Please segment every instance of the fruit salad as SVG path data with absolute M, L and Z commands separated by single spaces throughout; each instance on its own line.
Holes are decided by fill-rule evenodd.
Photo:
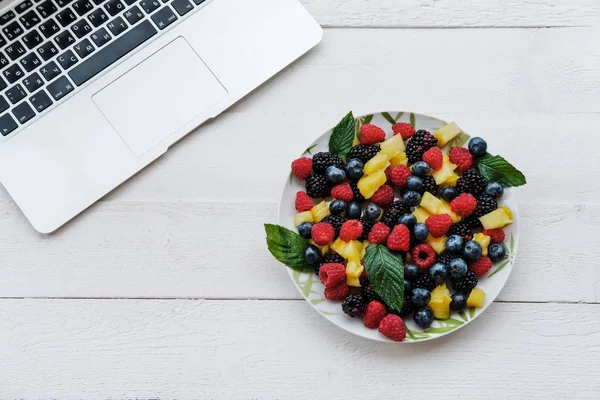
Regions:
M 324 299 L 338 303 L 348 318 L 361 318 L 366 329 L 375 329 L 394 341 L 403 341 L 406 336 L 405 320 L 410 318 L 424 331 L 436 320 L 445 320 L 468 307 L 484 308 L 486 294 L 477 284 L 487 278 L 493 266 L 507 257 L 504 228 L 513 222 L 512 210 L 500 204 L 505 188 L 524 185 L 526 177 L 501 156 L 489 154 L 486 140 L 475 136 L 459 146 L 458 136 L 467 137 L 456 123 L 450 123 L 433 132 L 415 129 L 412 123 L 399 122 L 389 127 L 382 127 L 356 120 L 350 112 L 332 131 L 328 151 L 297 159 L 291 163 L 292 179 L 302 180 L 305 190 L 297 192 L 294 205 L 296 212 L 293 221 L 295 232 L 276 225 L 266 224 L 268 247 L 274 257 L 296 271 L 313 271 L 324 286 Z

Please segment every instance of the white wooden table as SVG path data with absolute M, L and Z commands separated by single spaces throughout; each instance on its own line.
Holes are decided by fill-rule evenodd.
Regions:
M 57 233 L 49 236 L 36 235 L 4 190 L 0 194 L 0 398 L 48 399 L 53 398 L 269 399 L 498 398 L 598 398 L 600 387 L 600 269 L 599 265 L 600 187 L 597 157 L 600 138 L 600 3 L 588 0 L 302 0 L 326 30 L 322 44 L 215 121 L 195 132 L 159 160 Z M 528 176 L 529 185 L 517 191 L 522 221 L 520 251 L 514 271 L 496 303 L 477 322 L 438 341 L 411 345 L 386 345 L 355 338 L 328 323 L 301 299 L 284 269 L 267 253 L 262 223 L 275 221 L 278 197 L 291 161 L 304 146 L 351 109 L 357 114 L 385 109 L 418 111 L 457 121 L 466 131 L 484 136 L 496 152 L 505 155 Z

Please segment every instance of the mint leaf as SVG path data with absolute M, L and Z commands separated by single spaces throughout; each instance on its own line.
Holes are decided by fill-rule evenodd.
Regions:
M 371 245 L 367 247 L 366 254 L 364 258 L 364 266 L 370 281 L 375 291 L 385 302 L 388 305 L 399 312 L 402 308 L 404 300 L 404 266 L 401 258 L 391 253 L 387 247 L 379 245 Z
M 334 154 L 342 158 L 344 158 L 351 148 L 354 140 L 355 130 L 355 119 L 351 111 L 349 112 L 332 131 L 329 142 L 329 151 Z
M 306 239 L 302 238 L 299 234 L 278 225 L 269 224 L 265 224 L 266 238 L 269 251 L 278 261 L 295 270 L 301 271 L 312 268 L 304 259 L 304 250 L 308 243 Z
M 497 181 L 505 187 L 514 187 L 521 186 L 526 184 L 526 179 L 523 174 L 501 156 L 487 154 L 475 160 L 480 173 L 487 182 Z

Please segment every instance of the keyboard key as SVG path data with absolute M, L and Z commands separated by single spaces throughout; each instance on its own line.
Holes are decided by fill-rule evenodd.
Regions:
M 3 68 L 9 64 L 9 62 L 8 58 L 5 57 L 4 54 L 0 53 L 0 69 Z
M 91 0 L 93 1 L 95 5 L 99 5 L 103 3 L 103 2 L 107 0 Z
M 56 80 L 48 85 L 47 89 L 51 96 L 57 101 L 59 100 L 74 89 L 73 85 L 71 83 L 65 76 L 62 76 Z
M 25 11 L 33 6 L 33 4 L 31 0 L 26 0 L 20 3 L 15 7 L 15 11 L 19 14 L 23 13 Z
M 198 5 L 202 4 L 205 0 L 193 0 L 196 5 Z
M 92 29 L 85 19 L 81 19 L 72 26 L 71 29 L 73 32 L 77 37 L 77 38 L 81 38 L 88 34 Z
M 64 7 L 73 1 L 74 0 L 56 0 L 57 5 L 60 7 Z
M 25 29 L 29 29 L 36 25 L 41 21 L 35 11 L 31 10 L 19 18 L 19 19 L 25 28 Z
M 15 17 L 15 13 L 12 11 L 8 11 L 8 12 L 1 15 L 0 16 L 0 26 L 3 26 Z
M 23 30 L 22 28 L 16 20 L 5 27 L 3 30 L 4 33 L 9 40 L 13 40 L 22 34 L 23 34 Z
M 134 4 L 137 0 L 124 0 L 124 1 L 126 5 L 130 5 Z
M 100 47 L 109 41 L 111 38 L 110 34 L 103 28 L 102 28 L 97 31 L 93 33 L 90 37 L 96 45 L 98 47 Z
M 39 59 L 35 54 L 36 53 L 29 53 L 29 54 L 22 58 L 19 62 L 24 69 L 25 69 L 25 71 L 29 72 L 38 67 L 41 65 L 41 61 Z
M 60 28 L 57 23 L 53 19 L 49 19 L 43 23 L 39 26 L 40 31 L 46 38 L 50 38 L 52 36 L 60 30 Z
M 53 42 L 46 42 L 37 49 L 38 54 L 42 57 L 44 61 L 46 61 L 58 54 L 58 49 L 51 43 Z
M 16 60 L 24 54 L 25 54 L 26 50 L 22 44 L 19 41 L 15 41 L 5 48 L 5 51 L 12 61 Z
M 144 17 L 144 15 L 140 9 L 136 6 L 134 6 L 127 11 L 123 14 L 125 18 L 129 23 L 131 25 L 133 25 Z
M 43 40 L 42 37 L 37 30 L 32 30 L 23 36 L 22 40 L 25 45 L 26 45 L 28 49 L 32 49 L 38 45 L 42 43 Z
M 71 50 L 69 50 L 57 57 L 57 60 L 62 68 L 65 70 L 69 68 L 75 64 L 78 60 L 74 54 Z
M 24 73 L 21 68 L 17 64 L 13 64 L 5 70 L 2 73 L 8 82 L 9 83 L 13 83 L 17 81 L 23 77 Z
M 63 27 L 65 27 L 69 25 L 77 19 L 76 15 L 75 14 L 70 8 L 67 8 L 57 14 L 55 18 Z
M 50 98 L 44 90 L 42 90 L 37 93 L 33 95 L 29 98 L 29 100 L 34 107 L 38 112 L 41 112 L 53 104 L 52 100 Z
M 94 51 L 94 47 L 88 39 L 84 39 L 84 40 L 74 46 L 73 48 L 79 56 L 80 58 L 84 58 L 88 55 Z
M 40 69 L 40 72 L 46 81 L 50 81 L 60 74 L 60 70 L 57 64 L 53 61 L 51 61 L 51 62 L 44 66 Z
M 13 115 L 15 116 L 19 123 L 23 124 L 25 123 L 35 116 L 35 113 L 31 107 L 27 102 L 23 102 L 17 106 L 12 110 Z
M 94 27 L 97 27 L 103 24 L 108 18 L 108 17 L 105 12 L 101 9 L 97 9 L 88 15 L 89 22 L 90 21 Z
M 157 26 L 162 30 L 177 20 L 177 17 L 170 8 L 171 7 L 166 6 L 159 11 L 152 15 L 152 19 Z
M 0 47 L 2 47 L 7 43 L 3 36 L 0 35 Z
M 38 5 L 36 8 L 37 10 L 40 14 L 42 18 L 46 18 L 48 17 L 57 11 L 57 8 L 52 1 L 53 0 L 46 0 Z
M 187 0 L 173 0 L 172 5 L 180 16 L 182 16 L 193 9 L 193 5 Z
M 6 136 L 16 129 L 17 129 L 18 126 L 10 114 L 5 114 L 0 117 L 0 133 L 4 136 Z
M 75 38 L 73 37 L 69 31 L 65 30 L 57 35 L 54 39 L 58 46 L 62 49 L 64 49 L 68 47 L 75 42 Z
M 108 29 L 109 29 L 114 36 L 116 36 L 123 32 L 127 28 L 127 24 L 125 22 L 121 17 L 117 17 L 112 21 L 107 24 Z
M 139 4 L 142 9 L 147 13 L 150 13 L 157 9 L 162 4 L 157 0 L 142 0 Z
M 34 92 L 36 90 L 41 87 L 44 83 L 42 79 L 38 73 L 34 73 L 29 76 L 25 78 L 22 82 L 25 87 L 28 91 L 30 93 Z
M 109 0 L 108 2 L 104 4 L 104 7 L 108 13 L 112 16 L 113 16 L 119 13 L 124 10 L 124 4 L 119 0 Z
M 12 104 L 16 104 L 17 103 L 25 97 L 26 95 L 25 89 L 19 84 L 17 84 L 11 88 L 6 91 L 5 94 L 8 99 Z
M 0 90 L 4 90 L 7 86 L 6 82 L 1 78 L 0 79 Z
M 150 22 L 146 20 L 131 29 L 122 36 L 119 37 L 105 48 L 92 55 L 92 56 L 75 67 L 69 73 L 69 75 L 76 85 L 81 85 L 146 41 L 157 33 L 157 31 Z
M 0 112 L 2 112 L 6 111 L 9 107 L 10 106 L 7 100 L 2 96 L 0 96 Z
M 79 16 L 83 16 L 94 8 L 93 4 L 88 0 L 80 0 L 76 2 L 72 6 Z

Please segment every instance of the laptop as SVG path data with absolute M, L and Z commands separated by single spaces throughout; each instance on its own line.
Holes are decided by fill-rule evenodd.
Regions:
M 0 181 L 36 230 L 43 233 L 52 232 L 167 151 L 169 147 L 203 122 L 215 117 L 317 44 L 323 36 L 321 28 L 297 0 L 1 0 L 0 6 Z

